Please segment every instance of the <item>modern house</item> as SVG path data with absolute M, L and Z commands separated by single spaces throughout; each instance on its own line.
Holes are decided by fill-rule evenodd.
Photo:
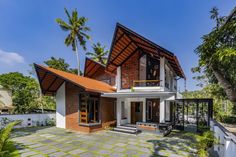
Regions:
M 130 124 L 137 125 L 140 129 L 153 130 L 157 129 L 160 124 L 171 122 L 176 118 L 174 111 L 174 100 L 181 98 L 177 91 L 177 83 L 179 79 L 185 79 L 185 76 L 176 56 L 171 52 L 136 33 L 120 24 L 117 23 L 113 38 L 107 64 L 103 65 L 86 57 L 84 72 L 84 76 L 79 76 L 47 67 L 35 64 L 35 67 L 43 94 L 56 96 L 57 111 L 56 116 L 57 120 L 56 127 L 66 128 L 86 132 L 91 132 L 103 129 L 108 126 L 117 126 L 116 131 L 133 130 L 129 128 Z

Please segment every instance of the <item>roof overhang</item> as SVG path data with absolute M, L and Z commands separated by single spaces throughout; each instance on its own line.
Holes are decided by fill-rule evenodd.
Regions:
M 91 78 L 97 73 L 103 71 L 101 72 L 105 72 L 105 65 L 102 64 L 91 59 L 86 57 L 84 71 L 84 75 L 85 77 L 89 77 Z
M 100 96 L 104 97 L 119 98 L 138 98 L 143 97 L 148 98 L 169 97 L 174 96 L 177 94 L 174 92 L 118 92 L 114 93 L 104 93 Z
M 156 44 L 140 35 L 133 31 L 118 23 L 117 23 L 112 42 L 107 64 L 106 67 L 107 71 L 112 72 L 110 73 L 115 73 L 118 66 L 120 66 L 125 62 L 134 54 L 137 52 L 142 52 L 147 53 L 154 57 L 160 58 L 161 57 L 165 57 L 178 76 L 182 78 L 186 78 L 183 71 L 176 56 L 171 52 Z
M 55 94 L 60 87 L 64 82 L 69 82 L 76 86 L 80 87 L 83 90 L 88 92 L 101 93 L 99 94 L 106 92 L 114 92 L 115 90 L 113 87 L 103 82 L 99 81 L 89 78 L 81 76 L 78 76 L 74 74 L 55 69 L 35 64 L 34 65 L 35 69 L 38 78 L 42 93 L 45 95 L 55 95 Z
M 38 79 L 41 89 L 42 93 L 45 95 L 54 95 L 56 92 L 64 82 L 66 80 L 60 77 L 62 76 L 59 76 L 49 71 L 43 67 L 39 65 L 35 64 L 34 65 L 35 69 Z

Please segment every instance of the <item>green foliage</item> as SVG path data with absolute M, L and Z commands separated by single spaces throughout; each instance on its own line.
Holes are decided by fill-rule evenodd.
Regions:
M 215 145 L 216 141 L 216 138 L 215 140 L 214 133 L 211 131 L 207 131 L 205 132 L 201 135 L 197 135 L 195 136 L 197 141 L 197 145 L 198 153 L 199 157 L 207 157 L 208 155 L 208 149 L 212 147 L 214 143 Z
M 13 106 L 15 106 L 14 111 L 14 113 L 29 113 L 33 111 L 33 109 L 43 108 L 48 109 L 55 109 L 55 102 L 54 98 L 45 96 L 41 97 L 40 94 L 39 85 L 37 81 L 33 78 L 29 76 L 24 76 L 23 74 L 16 72 L 10 72 L 12 73 L 8 73 L 0 75 L 0 83 L 3 87 L 12 91 Z
M 48 67 L 60 70 L 67 72 L 74 73 L 74 74 L 78 74 L 78 70 L 76 69 L 70 68 L 70 65 L 68 63 L 67 64 L 63 58 L 58 58 L 58 59 L 54 57 L 52 57 L 48 60 L 44 61 L 44 62 Z
M 97 44 L 93 44 L 93 45 L 92 47 L 94 52 L 87 52 L 86 55 L 90 56 L 93 60 L 101 63 L 102 64 L 106 64 L 107 60 L 107 56 L 109 52 L 108 50 L 105 50 L 106 46 L 102 46 L 101 43 L 98 42 Z
M 235 85 L 236 79 L 236 38 L 236 8 L 232 10 L 231 14 L 227 17 L 220 17 L 217 8 L 213 8 L 211 12 L 211 19 L 214 19 L 216 22 L 216 26 L 210 33 L 203 36 L 202 39 L 202 44 L 197 47 L 195 51 L 198 56 L 199 56 L 199 60 L 198 67 L 193 68 L 192 71 L 196 73 L 196 72 L 200 74 L 199 76 L 195 77 L 198 80 L 203 80 L 209 83 L 215 83 L 213 84 L 219 83 L 223 88 L 225 93 L 230 101 L 236 106 L 236 83 Z
M 14 112 L 19 113 L 25 113 L 36 107 L 35 105 L 35 101 L 37 98 L 39 86 L 35 79 L 32 78 L 28 76 L 24 76 L 23 74 L 16 72 L 13 72 L 9 73 L 0 75 L 0 84 L 4 87 L 12 91 L 13 104 L 15 107 L 15 108 Z
M 77 41 L 81 45 L 84 50 L 86 50 L 86 39 L 90 39 L 89 35 L 86 34 L 87 31 L 90 31 L 90 28 L 86 26 L 85 25 L 88 19 L 82 16 L 83 17 L 78 17 L 78 13 L 76 9 L 72 11 L 72 12 L 71 16 L 66 8 L 64 9 L 68 19 L 68 23 L 59 18 L 56 19 L 57 24 L 58 23 L 62 30 L 71 32 L 68 35 L 65 40 L 65 44 L 68 46 L 72 46 L 73 51 L 76 51 Z
M 86 50 L 86 41 L 90 39 L 90 36 L 86 34 L 89 30 L 90 32 L 90 28 L 86 26 L 86 23 L 88 19 L 82 16 L 83 17 L 79 17 L 76 9 L 72 11 L 71 16 L 69 13 L 67 9 L 65 7 L 65 12 L 68 19 L 68 23 L 59 18 L 56 19 L 56 21 L 59 25 L 62 30 L 68 32 L 70 32 L 69 33 L 65 39 L 64 42 L 67 47 L 70 46 L 71 46 L 76 55 L 78 64 L 78 71 L 80 71 L 79 64 L 78 43 L 83 49 L 84 50 Z
M 0 125 L 0 129 L 3 128 L 8 124 L 14 121 L 5 117 L 3 117 L 0 121 L 1 127 Z
M 10 139 L 10 134 L 14 126 L 19 124 L 22 121 L 16 121 L 9 123 L 5 128 L 1 129 L 0 134 L 0 156 L 8 156 L 6 155 L 10 153 L 9 147 L 10 142 L 9 137 Z
M 56 123 L 55 119 L 51 118 L 53 119 L 46 119 L 46 123 L 45 121 L 46 126 L 55 126 L 56 124 Z
M 214 102 L 213 109 L 214 118 L 219 121 L 222 121 L 224 116 L 227 115 L 232 115 L 234 112 L 233 108 L 233 104 L 229 101 L 228 100 L 226 95 L 222 87 L 218 84 L 210 84 L 206 86 L 201 90 L 195 91 L 187 91 L 182 93 L 184 98 L 213 98 L 213 104 Z
M 224 116 L 220 117 L 221 119 L 219 120 L 223 123 L 232 124 L 236 124 L 236 117 L 235 116 L 223 115 Z

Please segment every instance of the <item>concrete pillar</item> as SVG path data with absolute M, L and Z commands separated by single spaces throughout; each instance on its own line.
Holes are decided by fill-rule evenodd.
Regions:
M 144 97 L 143 104 L 143 122 L 146 122 L 146 99 Z
M 120 65 L 117 69 L 116 82 L 117 87 L 117 91 L 119 91 L 121 88 L 121 69 Z
M 116 108 L 117 106 L 116 110 L 117 114 L 116 112 L 117 116 L 117 125 L 121 125 L 121 99 L 119 98 L 117 98 L 117 103 Z
M 160 59 L 160 81 L 161 79 L 160 85 L 163 89 L 164 91 L 165 85 L 165 59 L 166 58 L 162 57 Z
M 165 99 L 164 98 L 160 98 L 160 123 L 164 123 L 165 121 Z

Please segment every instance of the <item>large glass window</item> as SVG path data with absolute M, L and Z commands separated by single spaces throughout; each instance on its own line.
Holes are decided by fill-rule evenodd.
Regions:
M 85 124 L 98 123 L 100 122 L 99 111 L 100 110 L 99 97 L 95 95 L 87 94 L 80 94 L 79 112 L 79 123 L 81 124 Z

